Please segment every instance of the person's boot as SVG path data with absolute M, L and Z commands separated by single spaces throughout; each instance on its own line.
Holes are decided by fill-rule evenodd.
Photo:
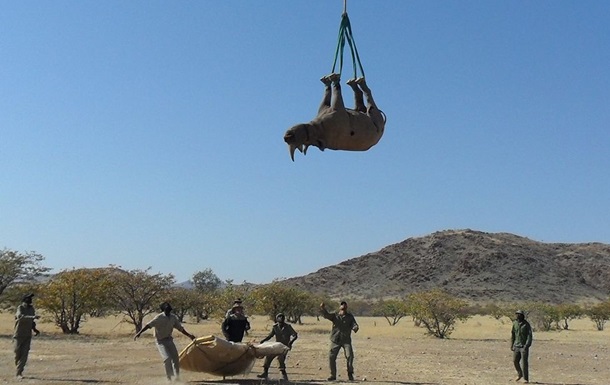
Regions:
M 348 377 L 349 381 L 354 381 L 354 378 L 353 373 L 348 373 Z
M 287 370 L 280 370 L 281 373 L 284 380 L 288 381 L 288 377 L 286 371 Z

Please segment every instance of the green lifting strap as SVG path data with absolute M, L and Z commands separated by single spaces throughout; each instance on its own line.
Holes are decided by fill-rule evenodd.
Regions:
M 338 73 L 341 74 L 343 66 L 343 56 L 346 40 L 349 46 L 351 54 L 354 74 L 354 78 L 358 78 L 358 67 L 360 71 L 361 77 L 364 77 L 364 71 L 361 63 L 352 31 L 351 26 L 347 12 L 343 12 L 339 31 L 338 42 L 335 54 L 333 65 L 331 72 L 335 73 L 338 58 L 339 60 L 339 69 Z

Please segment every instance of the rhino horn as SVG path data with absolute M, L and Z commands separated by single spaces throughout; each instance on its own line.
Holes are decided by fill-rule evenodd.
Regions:
M 294 162 L 294 154 L 297 149 L 304 154 L 303 145 L 298 145 L 298 146 L 294 144 L 289 144 L 290 155 L 293 162 Z

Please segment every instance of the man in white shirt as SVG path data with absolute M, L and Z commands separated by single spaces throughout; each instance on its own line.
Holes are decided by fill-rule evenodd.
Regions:
M 173 329 L 177 329 L 183 334 L 193 340 L 197 337 L 189 333 L 184 329 L 176 315 L 171 313 L 173 307 L 167 302 L 163 302 L 160 307 L 162 312 L 149 322 L 133 337 L 135 341 L 143 332 L 154 327 L 154 332 L 158 349 L 164 362 L 167 379 L 171 381 L 173 376 L 177 380 L 179 376 L 179 361 L 178 352 L 173 340 L 172 335 Z

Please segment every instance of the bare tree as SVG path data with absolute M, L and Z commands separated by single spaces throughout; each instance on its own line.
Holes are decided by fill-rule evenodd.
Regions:
M 154 274 L 149 274 L 150 268 L 143 270 L 135 270 L 127 271 L 119 270 L 115 272 L 114 283 L 111 293 L 112 298 L 118 311 L 124 314 L 134 326 L 137 334 L 142 328 L 144 317 L 158 310 L 158 305 L 165 300 L 171 287 L 175 282 L 173 274 L 164 275 L 160 273 Z

